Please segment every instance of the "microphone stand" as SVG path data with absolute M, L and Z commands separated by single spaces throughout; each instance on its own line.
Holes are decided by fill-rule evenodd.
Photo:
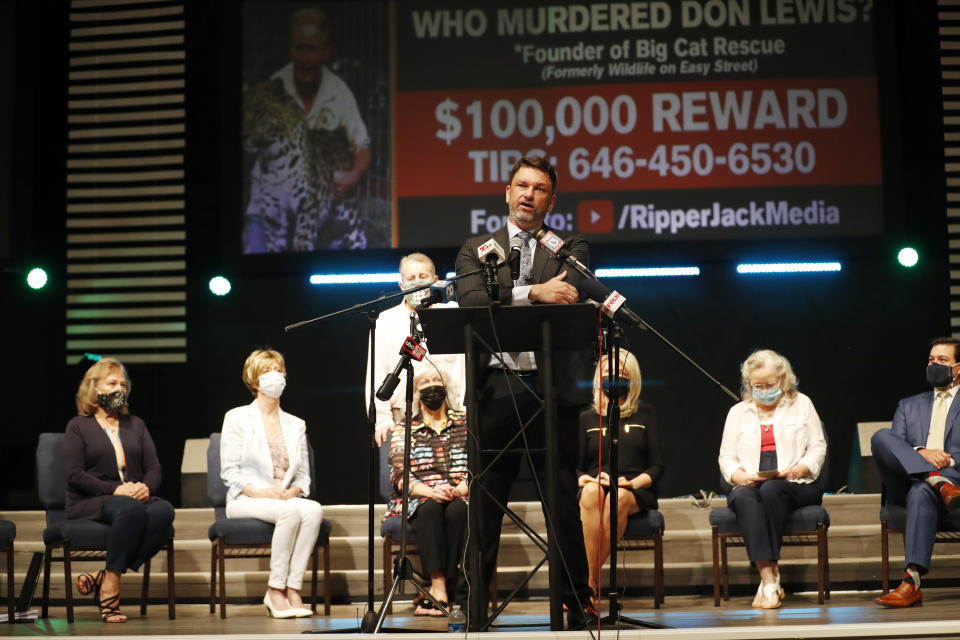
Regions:
M 344 629 L 307 630 L 302 633 L 372 633 L 394 630 L 382 628 L 383 616 L 387 606 L 379 613 L 374 609 L 375 557 L 374 538 L 378 456 L 375 432 L 376 428 L 376 417 L 373 369 L 376 360 L 375 343 L 376 323 L 379 315 L 382 311 L 392 305 L 395 300 L 408 294 L 429 288 L 431 283 L 389 294 L 327 314 L 285 326 L 283 331 L 288 332 L 322 321 L 350 313 L 361 313 L 367 318 L 370 350 L 369 397 L 367 416 L 369 435 L 368 482 L 368 578 L 367 609 L 358 628 Z M 407 447 L 405 451 L 409 450 L 409 436 L 410 412 L 412 404 L 412 376 L 408 371 L 407 380 L 410 386 L 407 410 Z M 401 558 L 405 549 L 403 537 L 405 533 L 406 502 L 404 504 L 404 524 L 402 531 Z M 460 277 L 476 275 L 483 270 L 479 269 L 449 279 L 454 281 Z M 407 454 L 405 466 L 409 467 L 409 458 Z M 406 489 L 403 494 L 406 500 Z M 407 559 L 406 566 L 410 566 Z

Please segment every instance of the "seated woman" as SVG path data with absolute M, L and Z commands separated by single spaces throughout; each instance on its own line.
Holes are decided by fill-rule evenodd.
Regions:
M 94 594 L 103 622 L 114 623 L 126 622 L 127 617 L 119 611 L 119 586 L 121 575 L 128 570 L 137 570 L 166 544 L 175 512 L 170 503 L 154 495 L 161 483 L 161 469 L 154 444 L 143 420 L 129 413 L 128 401 L 132 386 L 124 366 L 117 360 L 105 358 L 92 365 L 85 373 L 76 394 L 77 415 L 67 423 L 63 443 L 63 455 L 67 479 L 66 514 L 68 519 L 90 519 L 110 525 L 105 568 L 93 574 L 83 573 L 77 579 L 77 589 L 83 595 Z
M 780 607 L 785 594 L 781 587 L 778 566 L 784 526 L 789 512 L 803 506 L 821 504 L 822 492 L 815 483 L 825 459 L 826 444 L 820 419 L 809 397 L 797 391 L 797 378 L 786 358 L 770 350 L 759 350 L 750 355 L 741 367 L 743 401 L 733 406 L 729 411 L 724 428 L 718 461 L 722 477 L 733 486 L 726 503 L 736 514 L 738 525 L 743 536 L 749 560 L 756 565 L 762 579 L 752 606 L 767 609 Z
M 580 451 L 579 501 L 589 573 L 589 583 L 594 593 L 598 593 L 600 570 L 610 554 L 610 516 L 610 506 L 610 466 L 607 457 L 607 428 L 608 390 L 616 397 L 620 408 L 619 476 L 617 480 L 617 541 L 623 537 L 629 516 L 644 510 L 657 508 L 656 483 L 664 472 L 655 409 L 638 399 L 641 389 L 641 373 L 635 356 L 622 348 L 619 352 L 619 375 L 623 382 L 610 387 L 608 375 L 608 358 L 604 355 L 596 369 L 594 379 L 594 402 L 592 407 L 581 414 Z M 603 447 L 603 469 L 599 458 L 601 443 Z
M 467 514 L 466 499 L 468 494 L 466 441 L 467 433 L 462 414 L 448 407 L 445 382 L 450 376 L 441 369 L 427 369 L 414 377 L 415 396 L 411 432 L 409 501 L 407 515 L 409 524 L 416 537 L 423 570 L 430 578 L 429 594 L 445 608 L 449 607 L 449 593 L 459 596 L 465 584 L 461 579 L 462 569 L 460 563 L 464 550 Z M 402 511 L 404 425 L 396 425 L 391 434 L 389 460 L 392 469 L 391 481 L 394 491 L 388 503 L 386 517 L 398 517 Z M 415 615 L 444 615 L 427 598 L 415 598 Z
M 314 548 L 322 521 L 322 509 L 319 503 L 306 498 L 310 491 L 309 454 L 304 420 L 280 410 L 280 397 L 286 385 L 286 371 L 283 356 L 275 350 L 256 350 L 249 355 L 243 367 L 242 380 L 255 398 L 251 404 L 232 409 L 225 414 L 221 438 L 221 477 L 228 489 L 226 511 L 227 518 L 254 518 L 275 524 L 271 547 L 270 570 L 267 591 L 262 601 L 273 618 L 303 617 L 312 615 L 311 609 L 304 607 L 300 592 L 306 568 Z

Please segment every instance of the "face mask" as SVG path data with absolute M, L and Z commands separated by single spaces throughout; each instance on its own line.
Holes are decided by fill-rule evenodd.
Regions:
M 933 387 L 940 388 L 949 386 L 953 383 L 954 377 L 952 371 L 952 367 L 946 365 L 935 363 L 927 365 L 926 372 L 926 378 L 928 383 Z
M 286 385 L 285 375 L 277 371 L 270 371 L 259 376 L 258 381 L 258 386 L 259 390 L 269 397 L 274 398 L 279 398 L 282 394 Z
M 430 289 L 424 289 L 419 291 L 405 295 L 404 299 L 411 307 L 416 308 L 425 299 L 430 295 Z M 401 285 L 404 290 L 419 286 L 430 284 L 434 281 L 431 279 L 424 279 L 422 280 L 416 280 L 405 282 Z
M 611 384 L 608 378 L 604 377 L 601 382 L 601 385 L 605 393 L 608 393 L 618 400 L 628 396 L 630 388 L 630 379 L 619 377 Z
M 440 385 L 433 385 L 424 388 L 419 391 L 420 402 L 426 407 L 432 411 L 438 410 L 443 404 L 446 398 L 446 392 L 444 387 Z
M 97 403 L 108 415 L 118 415 L 127 403 L 128 394 L 120 390 L 105 394 L 98 392 L 97 399 Z
M 773 387 L 773 388 L 761 390 L 759 389 L 754 389 L 752 393 L 754 399 L 759 403 L 765 405 L 772 405 L 779 399 L 782 393 L 781 389 L 778 387 Z

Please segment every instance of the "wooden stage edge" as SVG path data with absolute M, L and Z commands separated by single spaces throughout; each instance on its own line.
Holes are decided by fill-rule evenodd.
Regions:
M 696 596 L 670 596 L 661 610 L 651 609 L 647 600 L 627 600 L 624 604 L 624 616 L 669 627 L 661 630 L 623 626 L 620 630 L 602 629 L 599 636 L 627 640 L 655 638 L 695 638 L 699 640 L 745 640 L 767 638 L 884 638 L 960 638 L 960 588 L 931 588 L 924 591 L 924 606 L 901 610 L 882 609 L 872 603 L 878 592 L 835 592 L 827 605 L 818 606 L 815 593 L 789 594 L 782 609 L 771 611 L 752 610 L 750 597 L 735 597 L 715 608 L 711 598 Z M 67 624 L 63 607 L 52 607 L 49 619 L 12 625 L 0 624 L 0 637 L 67 636 L 73 638 L 139 638 L 188 640 L 192 638 L 305 638 L 306 632 L 323 632 L 328 637 L 356 638 L 364 635 L 357 629 L 366 604 L 333 605 L 333 615 L 290 620 L 269 619 L 262 605 L 235 605 L 228 608 L 228 619 L 209 613 L 207 605 L 178 605 L 176 621 L 167 619 L 165 606 L 152 605 L 147 616 L 141 618 L 135 605 L 124 606 L 124 611 L 131 616 L 126 624 L 101 624 L 94 607 L 85 603 L 75 610 L 75 623 Z M 528 638 L 537 640 L 597 637 L 597 631 L 550 632 L 546 600 L 533 600 L 512 604 L 498 621 L 498 627 L 486 634 L 468 633 L 468 639 L 493 634 L 499 638 Z M 446 618 L 413 617 L 409 602 L 398 602 L 384 625 L 386 632 L 405 631 L 404 637 L 413 640 L 438 638 L 437 632 L 447 632 Z

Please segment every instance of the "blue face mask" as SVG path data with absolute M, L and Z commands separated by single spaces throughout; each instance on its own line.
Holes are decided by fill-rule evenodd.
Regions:
M 779 399 L 782 394 L 780 387 L 772 387 L 774 388 L 760 390 L 755 388 L 752 392 L 753 398 L 759 403 L 765 405 L 772 405 Z

